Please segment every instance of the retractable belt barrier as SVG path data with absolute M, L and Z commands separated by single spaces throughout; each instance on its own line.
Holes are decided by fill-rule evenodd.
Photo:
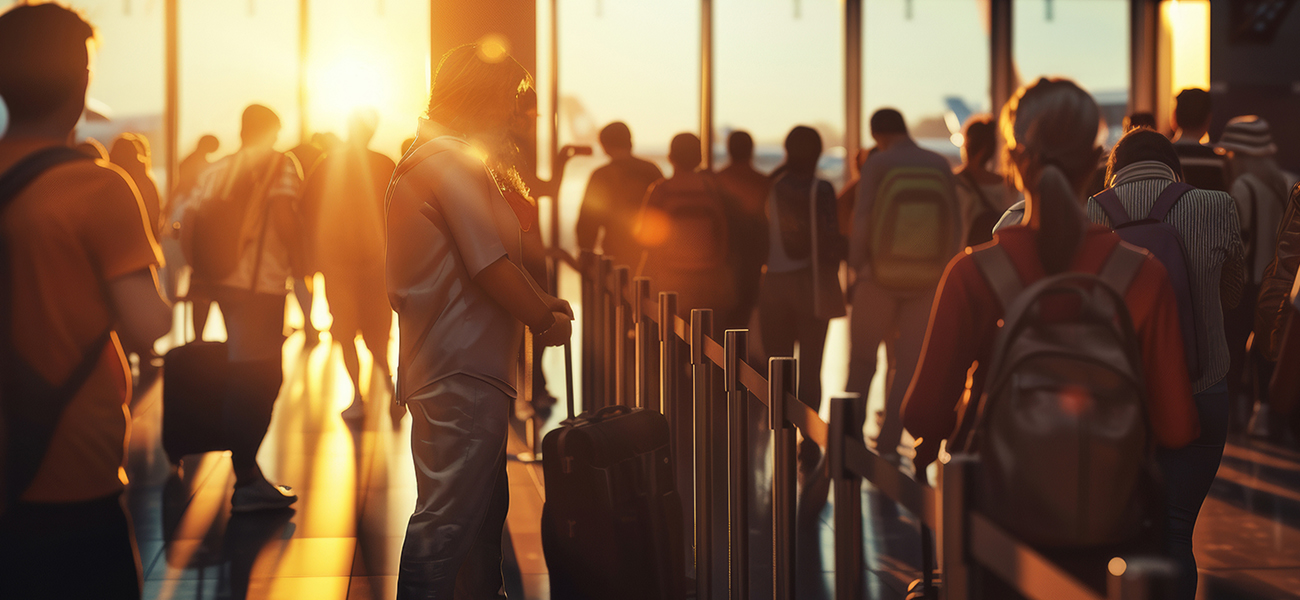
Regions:
M 712 559 L 716 543 L 726 543 L 728 550 L 728 599 L 749 600 L 748 491 L 754 482 L 749 450 L 750 396 L 767 406 L 773 438 L 773 600 L 794 600 L 795 529 L 797 500 L 796 431 L 825 449 L 835 500 L 835 598 L 842 600 L 862 597 L 862 481 L 867 482 L 936 532 L 942 584 L 938 586 L 941 599 L 962 600 L 978 597 L 968 570 L 975 565 L 995 574 L 1027 597 L 1042 600 L 1144 600 L 1151 597 L 1156 582 L 1169 577 L 1169 563 L 1156 559 L 1111 560 L 1107 595 L 1102 597 L 970 507 L 970 490 L 977 458 L 957 454 L 939 467 L 939 490 L 918 481 L 867 448 L 862 434 L 867 399 L 848 394 L 831 399 L 829 424 L 795 395 L 796 358 L 771 357 L 766 377 L 749 364 L 747 354 L 748 330 L 726 330 L 722 345 L 707 333 L 714 327 L 711 309 L 692 309 L 689 321 L 679 316 L 676 293 L 664 292 L 652 299 L 649 278 L 630 279 L 630 270 L 592 252 L 577 259 L 563 250 L 550 249 L 549 257 L 576 270 L 582 276 L 583 410 L 595 410 L 611 399 L 621 405 L 659 409 L 668 421 L 675 450 L 681 435 L 693 435 L 695 498 L 696 598 L 714 598 Z M 680 431 L 676 401 L 680 373 L 689 369 L 692 379 L 693 431 Z M 713 379 L 719 368 L 725 382 L 726 445 L 710 438 L 717 410 Z M 715 493 L 727 494 L 729 540 L 713 540 L 712 507 Z M 727 457 L 727 490 L 715 490 L 714 451 L 720 447 Z M 929 537 L 923 534 L 923 551 L 928 552 Z

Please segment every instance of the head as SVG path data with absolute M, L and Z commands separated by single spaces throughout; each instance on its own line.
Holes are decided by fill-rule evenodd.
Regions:
M 209 155 L 217 151 L 220 144 L 218 138 L 212 135 L 203 135 L 198 142 L 196 150 L 200 155 L 205 156 Z
M 126 169 L 142 169 L 147 170 L 150 166 L 150 151 L 147 139 L 140 135 L 132 133 L 123 133 L 114 140 L 109 150 L 109 161 Z
M 67 138 L 84 112 L 86 92 L 89 80 L 89 62 L 94 30 L 77 12 L 58 4 L 17 5 L 0 16 L 0 96 L 6 104 L 9 116 L 9 131 L 33 130 L 51 137 Z
M 871 135 L 877 144 L 884 150 L 900 139 L 909 137 L 908 129 L 903 117 L 898 110 L 891 108 L 885 108 L 876 111 L 870 118 L 869 124 Z
M 605 126 L 599 133 L 599 141 L 604 152 L 612 158 L 619 158 L 630 156 L 633 148 L 632 137 L 629 127 L 624 122 L 616 121 Z
M 819 133 L 813 128 L 801 125 L 793 128 L 786 137 L 784 144 L 786 155 L 785 169 L 790 173 L 806 177 L 812 176 L 816 172 L 817 164 L 823 149 L 823 144 Z
M 674 169 L 674 176 L 692 173 L 699 167 L 703 160 L 701 142 L 697 136 L 690 133 L 680 133 L 671 140 L 668 158 Z
M 247 149 L 260 150 L 270 150 L 276 142 L 281 128 L 281 121 L 277 114 L 271 109 L 265 106 L 257 104 L 251 104 L 245 109 L 241 118 L 241 130 L 240 134 L 242 146 Z
M 1083 198 L 1082 191 L 1095 171 L 1102 150 L 1096 143 L 1101 123 L 1099 108 L 1091 96 L 1071 80 L 1043 78 L 1017 92 L 1005 106 L 1000 121 L 1010 179 L 1026 196 L 1026 223 L 1038 231 L 1040 258 L 1047 274 L 1063 272 L 1072 261 L 1088 223 L 1082 209 Z
M 451 50 L 442 57 L 433 80 L 427 115 L 429 119 L 464 136 L 487 153 L 490 166 L 501 174 L 514 169 L 520 151 L 515 140 L 526 138 L 524 132 L 529 127 L 527 93 L 533 88 L 533 79 L 524 67 L 499 49 L 470 43 Z
M 997 129 L 993 117 L 989 115 L 977 115 L 968 119 L 963 130 L 963 144 L 961 149 L 963 162 L 969 165 L 985 165 L 994 158 L 997 147 Z
M 1135 163 L 1149 161 L 1159 162 L 1171 168 L 1178 177 L 1182 176 L 1181 162 L 1171 141 L 1163 135 L 1151 129 L 1145 128 L 1136 128 L 1128 131 L 1113 148 L 1107 163 L 1106 181 L 1110 186 L 1116 173 Z
M 1155 130 L 1157 126 L 1156 118 L 1154 114 L 1149 112 L 1137 112 L 1125 116 L 1123 126 L 1125 132 L 1140 128 L 1145 128 Z
M 109 161 L 109 154 L 107 149 L 97 140 L 93 138 L 86 138 L 85 140 L 75 145 L 74 149 L 83 154 L 93 159 Z
M 744 131 L 738 130 L 730 133 L 727 139 L 727 146 L 729 158 L 732 164 L 749 164 L 752 162 L 754 150 L 754 142 L 751 135 Z
M 1212 113 L 1211 97 L 1208 91 L 1196 88 L 1190 88 L 1182 91 L 1176 96 L 1172 125 L 1174 130 L 1187 134 L 1203 134 L 1208 131 Z M 1198 140 L 1201 135 L 1196 135 Z
M 349 116 L 348 125 L 348 139 L 350 143 L 364 147 L 368 146 L 375 134 L 378 124 L 379 116 L 377 111 L 372 108 L 362 108 L 355 111 Z
M 1273 157 L 1277 152 L 1277 147 L 1271 135 L 1270 127 L 1267 121 L 1257 116 L 1250 115 L 1236 117 L 1229 121 L 1220 137 L 1218 147 L 1226 151 L 1234 159 L 1245 156 L 1262 158 L 1267 157 Z

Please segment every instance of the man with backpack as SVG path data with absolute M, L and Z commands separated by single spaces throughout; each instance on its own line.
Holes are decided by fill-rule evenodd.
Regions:
M 94 162 L 66 146 L 85 106 L 92 27 L 75 12 L 53 3 L 17 6 L 0 15 L 0 90 L 9 111 L 8 129 L 0 143 L 0 380 L 0 589 L 0 598 L 140 598 L 140 569 L 130 524 L 121 502 L 131 380 L 122 350 L 123 342 L 146 348 L 171 328 L 171 313 L 155 281 L 161 256 L 140 197 L 124 171 L 105 162 Z
M 281 347 L 284 341 L 284 304 L 291 272 L 291 254 L 298 243 L 297 205 L 303 179 L 297 160 L 274 149 L 281 126 L 280 119 L 269 107 L 253 104 L 242 113 L 241 150 L 218 161 L 201 176 L 184 220 L 193 280 L 202 284 L 221 308 L 227 332 L 228 377 L 223 406 L 223 431 L 231 450 L 236 481 L 231 510 L 238 512 L 283 508 L 296 501 L 296 496 L 264 479 L 255 457 L 270 423 L 273 407 L 282 383 Z
M 891 339 L 893 373 L 888 374 L 884 416 L 876 443 L 877 453 L 896 461 L 903 429 L 898 412 L 921 351 L 935 291 L 947 262 L 958 252 L 963 237 L 953 175 L 946 158 L 918 146 L 909 134 L 901 113 L 893 109 L 880 109 L 870 119 L 871 134 L 878 148 L 863 165 L 859 196 L 853 208 L 853 225 L 849 255 L 850 266 L 857 274 L 852 293 L 851 338 L 848 390 L 866 397 L 877 368 L 877 352 L 882 341 Z
M 657 165 L 632 155 L 633 145 L 630 129 L 624 122 L 612 122 L 600 131 L 599 138 L 603 150 L 610 158 L 610 162 L 593 172 L 584 194 L 576 226 L 576 239 L 581 250 L 590 251 L 595 249 L 599 240 L 602 252 L 620 264 L 635 267 L 641 251 L 633 235 L 633 227 L 649 186 L 664 176 Z

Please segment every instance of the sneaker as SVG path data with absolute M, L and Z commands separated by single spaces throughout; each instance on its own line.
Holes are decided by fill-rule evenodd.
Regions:
M 232 513 L 240 513 L 287 508 L 297 501 L 298 497 L 291 492 L 291 488 L 287 486 L 277 486 L 264 479 L 257 482 L 243 486 L 236 486 L 232 496 Z
M 365 414 L 365 403 L 358 394 L 354 399 L 351 405 L 340 414 L 344 421 L 354 422 L 364 420 Z

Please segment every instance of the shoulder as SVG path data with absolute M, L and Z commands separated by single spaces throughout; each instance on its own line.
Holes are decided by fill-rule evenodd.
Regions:
M 1229 193 L 1220 191 L 1200 189 L 1199 188 L 1188 191 L 1188 198 L 1194 200 L 1194 206 L 1198 206 L 1212 214 L 1217 213 L 1224 213 L 1230 211 L 1235 214 L 1237 209 L 1235 200 Z

